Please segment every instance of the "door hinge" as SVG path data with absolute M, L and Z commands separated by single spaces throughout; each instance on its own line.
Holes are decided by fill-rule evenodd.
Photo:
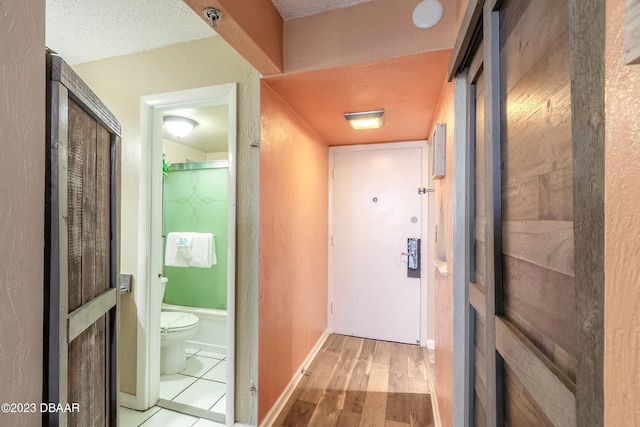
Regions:
M 432 189 L 430 189 L 422 187 L 423 188 L 418 188 L 418 194 L 421 194 L 432 193 L 436 190 Z

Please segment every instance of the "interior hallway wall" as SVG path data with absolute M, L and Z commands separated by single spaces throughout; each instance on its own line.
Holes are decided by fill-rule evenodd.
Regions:
M 0 380 L 0 403 L 40 403 L 42 398 L 43 338 L 43 281 L 45 145 L 45 73 L 44 28 L 45 0 L 8 0 L 0 2 L 0 50 L 2 57 L 0 64 L 0 132 L 2 136 L 2 154 L 0 158 L 0 249 Z M 27 426 L 41 425 L 41 412 L 34 413 L 0 413 L 0 425 Z
M 438 241 L 444 240 L 444 244 L 446 248 L 446 260 L 449 267 L 449 273 L 446 278 L 436 271 L 435 276 L 435 306 L 437 310 L 435 317 L 435 385 L 439 411 L 443 426 L 451 426 L 453 414 L 453 273 L 451 268 L 453 260 L 453 172 L 454 124 L 454 83 L 444 83 L 437 109 L 435 123 L 446 123 L 446 130 L 445 177 L 435 181 L 435 222 L 437 226 L 436 234 Z M 443 225 L 444 231 L 439 225 Z
M 148 95 L 227 83 L 238 82 L 237 208 L 236 343 L 236 419 L 242 422 L 250 422 L 256 414 L 255 399 L 250 390 L 257 378 L 258 206 L 258 167 L 259 151 L 249 145 L 259 139 L 259 73 L 220 37 L 212 37 L 192 42 L 184 43 L 135 54 L 80 64 L 73 67 L 80 76 L 103 101 L 121 122 L 123 130 L 122 145 L 122 272 L 137 274 L 138 263 L 145 261 L 138 258 L 138 243 L 139 199 L 147 196 L 140 186 L 141 178 L 139 174 L 141 154 L 140 127 L 140 97 Z M 121 371 L 121 390 L 135 395 L 136 365 L 136 330 L 137 320 L 134 293 L 138 291 L 140 284 L 134 279 L 135 287 L 132 293 L 121 297 L 121 352 L 119 356 Z
M 299 374 L 298 369 L 327 328 L 328 238 L 328 148 L 326 142 L 287 104 L 263 81 L 261 85 L 260 208 L 260 273 L 259 374 L 259 420 L 263 419 L 294 376 Z
M 606 25 L 605 168 L 605 341 L 604 392 L 605 426 L 623 426 L 640 425 L 640 396 L 638 392 L 640 381 L 640 288 L 638 284 L 640 277 L 640 216 L 637 211 L 640 204 L 640 191 L 637 186 L 640 175 L 640 122 L 637 115 L 640 110 L 640 65 L 624 66 L 624 55 L 625 0 L 606 0 Z

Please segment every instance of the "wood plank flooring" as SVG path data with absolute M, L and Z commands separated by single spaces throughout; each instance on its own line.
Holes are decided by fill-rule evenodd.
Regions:
M 427 349 L 416 346 L 337 335 L 330 335 L 273 425 L 275 427 L 304 427 L 308 426 L 331 427 L 399 427 L 406 426 L 435 427 L 430 394 L 431 374 Z

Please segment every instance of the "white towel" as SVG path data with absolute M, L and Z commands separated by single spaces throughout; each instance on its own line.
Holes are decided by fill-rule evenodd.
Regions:
M 167 235 L 167 242 L 165 252 L 165 266 L 209 268 L 217 263 L 215 249 L 214 236 L 210 233 L 171 232 Z
M 179 251 L 178 246 L 180 239 L 185 238 L 187 233 L 176 232 L 172 232 L 167 235 L 167 238 L 165 252 L 165 266 L 182 267 L 189 267 L 188 259 L 183 256 L 183 251 Z
M 215 243 L 213 234 L 209 233 L 193 233 L 193 240 L 191 252 L 191 257 L 188 262 L 189 266 L 201 268 L 209 268 L 217 263 L 217 258 L 215 252 Z

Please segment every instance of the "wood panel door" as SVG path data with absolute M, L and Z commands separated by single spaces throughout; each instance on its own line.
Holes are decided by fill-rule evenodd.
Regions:
M 493 363 L 490 353 L 486 351 L 486 271 L 487 267 L 486 250 L 486 235 L 495 233 L 492 224 L 487 222 L 486 202 L 486 174 L 484 134 L 485 120 L 485 84 L 482 66 L 483 58 L 481 48 L 475 55 L 468 72 L 468 110 L 469 122 L 467 151 L 470 165 L 467 177 L 469 196 L 468 216 L 470 225 L 466 241 L 468 252 L 469 273 L 467 283 L 467 290 L 469 305 L 469 338 L 467 352 L 470 366 L 469 413 L 474 426 L 483 427 L 487 426 L 487 409 L 489 405 L 495 406 L 495 402 L 489 402 L 487 394 L 487 363 Z
M 59 404 L 68 410 L 43 412 L 43 424 L 53 426 L 116 426 L 118 409 L 117 340 L 117 316 L 119 293 L 119 178 L 120 125 L 114 117 L 62 59 L 53 55 L 47 55 L 48 88 L 46 220 L 45 338 L 44 402 Z
M 467 156 L 470 167 L 466 174 L 466 193 L 469 204 L 462 213 L 466 220 L 465 242 L 466 292 L 469 303 L 465 367 L 469 370 L 464 383 L 465 424 L 477 426 L 574 426 L 579 424 L 577 407 L 589 405 L 578 400 L 580 360 L 593 360 L 589 348 L 579 355 L 576 334 L 583 327 L 576 319 L 586 307 L 578 303 L 574 259 L 574 192 L 576 156 L 573 152 L 576 146 L 572 133 L 572 72 L 570 59 L 570 5 L 568 1 L 540 0 L 505 0 L 471 3 L 463 22 L 465 36 L 457 43 L 466 51 L 457 66 L 467 79 Z M 595 319 L 603 313 L 592 312 Z

